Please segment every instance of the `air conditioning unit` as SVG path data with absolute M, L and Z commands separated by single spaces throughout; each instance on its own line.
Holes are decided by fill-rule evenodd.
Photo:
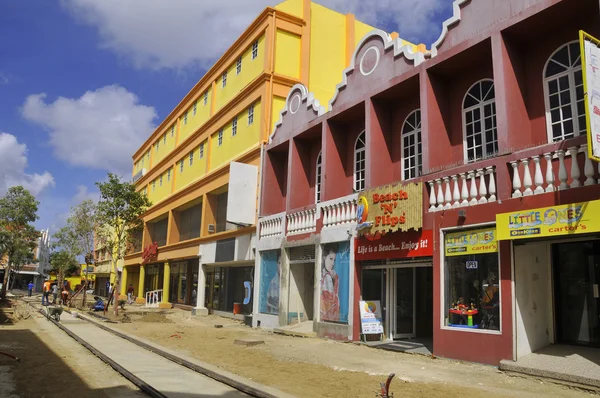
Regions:
M 215 225 L 216 224 L 208 224 L 208 232 L 211 233 L 215 233 L 216 230 Z

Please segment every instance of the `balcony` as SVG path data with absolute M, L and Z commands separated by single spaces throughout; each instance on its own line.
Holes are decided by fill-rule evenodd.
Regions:
M 433 173 L 425 177 L 426 185 L 426 192 L 429 196 L 429 212 L 436 212 L 456 208 L 479 205 L 497 201 L 523 197 L 593 185 L 600 182 L 600 164 L 590 159 L 587 150 L 586 137 L 581 136 L 555 143 L 546 144 L 455 167 L 449 170 Z
M 259 221 L 259 239 L 270 237 L 281 237 L 284 235 L 285 229 L 286 213 L 284 212 L 273 215 L 261 218 Z
M 291 212 L 286 216 L 287 220 L 287 235 L 310 233 L 316 231 L 317 209 L 314 208 Z
M 356 213 L 358 194 L 354 194 L 344 197 L 338 198 L 325 202 L 319 203 L 317 209 L 323 219 L 323 228 L 328 228 L 340 226 L 350 223 L 355 222 L 356 218 Z

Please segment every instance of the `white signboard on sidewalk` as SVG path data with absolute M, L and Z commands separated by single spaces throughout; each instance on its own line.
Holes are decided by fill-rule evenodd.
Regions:
M 383 334 L 384 332 L 382 320 L 382 316 L 381 307 L 380 301 L 359 301 L 360 312 L 361 320 L 361 334 Z
M 600 49 L 597 44 L 587 36 L 584 42 L 584 61 L 586 100 L 587 125 L 588 129 L 588 152 L 591 159 L 600 160 Z

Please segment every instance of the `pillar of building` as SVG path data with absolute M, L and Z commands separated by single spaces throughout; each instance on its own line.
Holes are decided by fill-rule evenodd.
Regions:
M 171 304 L 169 301 L 169 295 L 170 273 L 170 265 L 168 262 L 164 262 L 163 284 L 163 291 L 161 303 L 159 304 L 159 308 L 171 308 Z
M 122 271 L 120 288 L 120 292 L 119 293 L 121 299 L 121 295 L 122 296 L 126 297 L 127 281 L 128 271 L 126 266 L 123 266 Z
M 201 260 L 199 260 L 198 267 L 199 267 L 198 274 L 198 282 L 197 295 L 196 306 L 193 312 L 194 315 L 208 315 L 208 310 L 205 306 L 205 296 L 206 276 Z
M 138 290 L 137 294 L 136 303 L 144 304 L 145 302 L 144 286 L 145 280 L 145 265 L 141 263 L 140 268 L 139 275 Z

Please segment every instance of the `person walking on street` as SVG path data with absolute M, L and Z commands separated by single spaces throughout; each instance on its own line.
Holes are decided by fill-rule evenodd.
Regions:
M 68 306 L 67 305 L 68 300 L 69 292 L 66 287 L 67 286 L 63 286 L 63 289 L 61 294 L 62 296 L 62 303 L 64 306 Z
M 47 278 L 43 285 L 42 305 L 49 305 L 49 297 L 51 285 L 49 278 L 48 280 Z
M 108 301 L 107 305 L 109 308 L 111 304 L 112 304 L 114 296 L 114 283 L 111 283 L 109 288 L 108 297 Z
M 28 285 L 28 297 L 32 297 L 33 289 L 34 289 L 34 285 L 32 281 L 30 281 Z
M 134 289 L 132 284 L 131 283 L 127 289 L 127 295 L 128 299 L 127 302 L 128 304 L 132 304 L 133 300 L 132 298 L 134 293 Z
M 57 299 L 58 295 L 59 288 L 57 283 L 56 283 L 52 285 L 52 287 L 53 303 L 51 304 L 56 304 Z

